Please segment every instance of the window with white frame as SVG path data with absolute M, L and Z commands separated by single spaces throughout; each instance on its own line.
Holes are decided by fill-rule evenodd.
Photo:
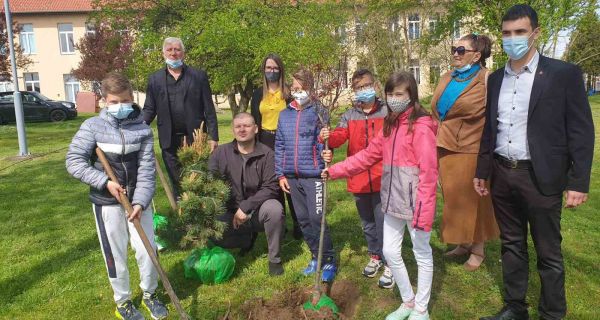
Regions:
M 398 18 L 397 16 L 392 16 L 389 21 L 389 28 L 391 32 L 398 32 L 400 29 Z
M 5 92 L 14 91 L 13 82 L 12 84 L 11 78 L 10 76 L 4 75 L 0 75 L 0 92 Z
M 64 74 L 63 77 L 64 81 L 65 93 L 66 100 L 71 102 L 75 102 L 77 93 L 80 91 L 80 84 L 79 82 L 73 75 L 69 74 Z
M 440 18 L 440 15 L 438 14 L 434 14 L 429 17 L 429 33 L 434 34 L 437 30 Z
M 418 14 L 414 14 L 409 16 L 408 21 L 408 31 L 409 39 L 412 40 L 418 39 L 420 36 L 420 17 Z
M 86 36 L 93 35 L 97 34 L 96 33 L 96 28 L 95 24 L 91 23 L 86 23 L 85 28 L 85 30 Z
M 413 62 L 413 63 L 409 68 L 409 70 L 413 75 L 415 79 L 417 84 L 420 84 L 420 67 L 418 62 Z
M 25 85 L 26 90 L 29 91 L 34 91 L 41 92 L 40 89 L 40 84 L 39 75 L 36 71 L 32 73 L 25 73 L 23 74 Z
M 24 54 L 36 54 L 36 47 L 34 33 L 32 24 L 20 24 L 21 30 L 19 34 L 19 42 Z
M 63 23 L 59 24 L 58 23 L 59 38 L 60 50 L 61 54 L 71 54 L 75 53 L 74 43 L 74 39 L 73 26 L 71 23 Z
M 456 39 L 460 39 L 461 35 L 461 29 L 460 31 L 461 25 L 460 21 L 454 21 L 453 32 L 455 40 Z

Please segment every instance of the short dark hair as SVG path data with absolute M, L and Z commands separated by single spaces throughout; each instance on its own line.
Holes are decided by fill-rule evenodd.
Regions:
M 373 75 L 371 71 L 365 68 L 363 68 L 356 70 L 353 74 L 351 80 L 352 86 L 354 86 L 355 82 L 359 81 L 361 79 L 366 76 L 370 77 L 373 81 L 375 80 Z
M 520 4 L 512 6 L 508 9 L 502 18 L 502 22 L 508 21 L 512 21 L 527 17 L 529 18 L 532 29 L 536 29 L 539 26 L 538 21 L 538 16 L 536 11 L 530 6 L 526 4 Z

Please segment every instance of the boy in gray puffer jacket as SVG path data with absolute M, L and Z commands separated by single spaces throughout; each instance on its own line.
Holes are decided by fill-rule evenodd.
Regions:
M 155 191 L 155 164 L 153 148 L 153 136 L 151 128 L 143 122 L 140 108 L 132 103 L 133 97 L 131 84 L 127 78 L 117 73 L 111 73 L 102 81 L 102 95 L 108 107 L 102 109 L 99 115 L 85 121 L 73 138 L 66 156 L 67 171 L 73 176 L 90 186 L 89 198 L 93 206 L 98 235 L 117 307 L 114 314 L 120 319 L 144 319 L 143 315 L 132 305 L 127 262 L 127 250 L 129 240 L 134 250 L 141 277 L 140 287 L 143 291 L 143 306 L 151 312 L 153 319 L 161 319 L 167 316 L 167 310 L 163 303 L 159 301 L 155 293 L 158 282 L 158 274 L 132 222 L 135 218 L 139 220 L 154 249 L 153 219 L 150 204 Z M 110 181 L 95 153 L 96 146 L 100 148 L 105 154 L 118 179 L 118 183 Z M 120 193 L 126 194 L 133 205 L 133 212 L 126 212 L 116 199 Z

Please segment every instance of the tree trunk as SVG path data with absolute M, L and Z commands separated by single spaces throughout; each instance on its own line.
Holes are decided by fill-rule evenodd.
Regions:
M 235 88 L 232 88 L 230 92 L 227 95 L 228 100 L 232 116 L 235 116 L 239 111 L 239 107 L 236 100 L 236 92 Z
M 250 80 L 246 80 L 246 83 L 244 87 L 243 87 L 239 84 L 236 85 L 236 90 L 240 95 L 240 100 L 238 108 L 238 113 L 241 112 L 247 112 L 250 100 L 252 96 L 252 94 L 254 90 L 254 85 L 252 81 Z

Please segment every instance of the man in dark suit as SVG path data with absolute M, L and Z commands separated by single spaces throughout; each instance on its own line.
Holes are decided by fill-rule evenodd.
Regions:
M 166 38 L 163 44 L 163 54 L 166 64 L 166 68 L 157 71 L 150 75 L 148 83 L 143 111 L 145 123 L 149 124 L 158 116 L 157 124 L 162 155 L 168 174 L 173 185 L 175 196 L 179 196 L 179 183 L 181 167 L 177 155 L 177 150 L 182 144 L 184 136 L 188 144 L 193 142 L 193 131 L 199 128 L 204 121 L 204 130 L 208 132 L 211 152 L 218 146 L 218 134 L 217 119 L 210 86 L 207 75 L 204 71 L 193 68 L 183 63 L 185 51 L 182 41 L 178 38 Z
M 490 179 L 490 187 L 496 218 L 501 232 L 504 308 L 494 316 L 480 318 L 487 320 L 529 319 L 525 298 L 528 284 L 528 269 L 527 234 L 529 225 L 537 256 L 537 267 L 541 281 L 541 291 L 538 309 L 540 319 L 561 319 L 566 315 L 565 276 L 561 246 L 560 222 L 563 193 L 566 192 L 566 208 L 574 208 L 587 201 L 594 146 L 594 129 L 590 107 L 586 96 L 582 74 L 577 66 L 540 55 L 534 45 L 540 34 L 536 12 L 529 5 L 515 5 L 508 10 L 502 20 L 503 48 L 510 58 L 506 66 L 491 74 L 488 81 L 486 120 L 481 143 L 474 185 L 476 191 L 482 196 L 489 192 L 485 186 L 485 180 Z

